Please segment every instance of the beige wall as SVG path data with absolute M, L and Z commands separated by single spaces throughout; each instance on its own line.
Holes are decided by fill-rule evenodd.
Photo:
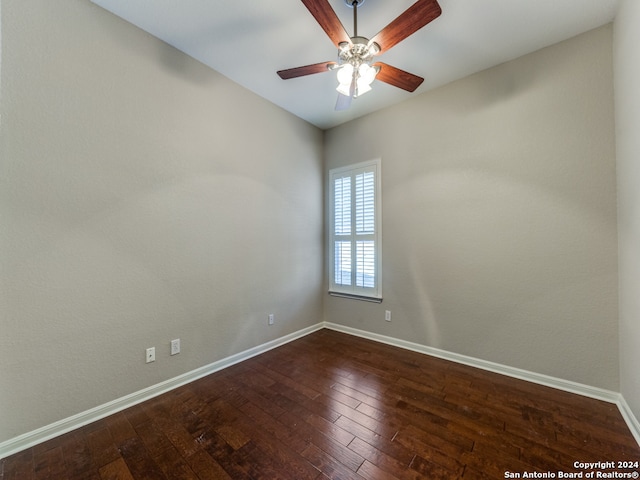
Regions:
M 2 128 L 0 142 L 0 442 L 322 321 L 322 132 L 278 108 L 87 1 L 2 0 Z M 169 357 L 169 340 L 182 339 L 182 354 Z M 156 346 L 157 362 L 144 364 L 145 347 Z M 267 314 L 276 314 L 276 325 L 267 327 Z
M 336 323 L 606 389 L 618 390 L 616 182 L 612 72 L 612 27 L 607 26 L 418 96 L 404 103 L 326 132 L 326 169 L 373 158 L 382 157 L 383 245 L 383 303 L 379 305 L 332 297 L 325 299 L 325 318 Z M 392 323 L 385 322 L 383 310 L 392 310 Z
M 638 46 L 640 42 L 640 3 L 635 0 L 622 0 L 615 24 L 615 40 L 614 44 L 616 129 L 618 178 L 619 253 L 620 285 L 620 390 L 635 415 L 636 419 L 640 419 L 640 296 L 639 292 L 640 282 L 640 86 L 640 59 L 638 55 Z

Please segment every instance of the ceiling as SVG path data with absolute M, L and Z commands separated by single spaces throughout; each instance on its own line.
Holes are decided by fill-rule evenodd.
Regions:
M 336 59 L 337 50 L 300 0 L 115 0 L 90 0 L 180 50 L 271 102 L 321 128 L 326 129 L 418 95 L 436 87 L 553 44 L 612 21 L 616 13 L 618 0 L 439 0 L 443 15 L 380 56 L 379 60 L 425 78 L 423 84 L 412 94 L 379 81 L 373 82 L 373 91 L 354 100 L 349 111 L 334 111 L 337 96 L 335 73 L 328 72 L 282 81 L 275 71 Z M 358 34 L 370 38 L 413 4 L 416 0 L 366 0 L 358 9 Z M 349 34 L 353 36 L 353 10 L 342 0 L 328 0 Z

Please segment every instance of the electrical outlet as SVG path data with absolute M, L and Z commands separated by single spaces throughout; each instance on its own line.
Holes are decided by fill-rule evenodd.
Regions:
M 390 310 L 386 310 L 385 313 L 385 320 L 388 322 L 392 321 L 391 320 L 391 312 Z
M 155 347 L 151 347 L 146 349 L 146 363 L 150 363 L 155 361 Z
M 175 355 L 180 353 L 180 339 L 175 339 L 171 341 L 171 355 Z
M 275 320 L 274 314 L 269 314 L 268 317 L 268 325 L 273 325 Z

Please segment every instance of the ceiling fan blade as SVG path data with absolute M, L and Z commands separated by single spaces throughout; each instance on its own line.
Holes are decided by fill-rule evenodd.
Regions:
M 437 0 L 419 0 L 379 32 L 371 41 L 377 43 L 381 48 L 380 53 L 383 53 L 391 48 L 420 29 L 439 16 L 442 12 Z
M 337 64 L 333 61 L 329 61 L 310 65 L 287 69 L 278 71 L 277 74 L 284 80 L 308 75 L 325 72 L 329 70 L 330 66 Z
M 340 111 L 349 109 L 352 101 L 353 96 L 342 95 L 344 94 L 339 93 L 335 107 L 335 111 Z
M 335 12 L 331 7 L 328 0 L 302 0 L 302 2 L 307 8 L 332 41 L 337 47 L 340 42 L 350 42 L 350 38 Z
M 381 62 L 377 62 L 372 66 L 379 66 L 380 70 L 375 78 L 383 82 L 410 92 L 414 92 L 424 80 L 423 78 L 387 64 Z

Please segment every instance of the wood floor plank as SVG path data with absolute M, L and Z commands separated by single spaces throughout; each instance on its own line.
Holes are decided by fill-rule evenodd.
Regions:
M 316 468 L 321 471 L 329 478 L 335 480 L 339 480 L 343 479 L 348 480 L 362 480 L 367 478 L 361 476 L 351 469 L 346 466 L 314 444 L 310 444 L 303 453 L 303 456 L 309 460 Z M 361 467 L 360 463 L 357 468 Z
M 65 471 L 70 479 L 79 479 L 90 478 L 95 471 L 85 435 L 71 435 L 62 446 L 63 457 L 65 466 Z
M 470 479 L 505 478 L 505 472 L 572 472 L 574 461 L 628 460 L 640 462 L 640 449 L 615 405 L 329 330 L 321 330 L 39 445 L 0 461 L 0 480 L 105 480 L 109 479 L 190 480 L 292 480 Z
M 412 471 L 416 471 L 423 477 L 428 479 L 443 480 L 447 480 L 461 477 L 463 470 L 457 467 L 454 467 L 450 469 L 445 467 L 440 463 L 432 461 L 432 460 L 416 454 L 416 455 L 409 468 Z
M 399 478 L 390 473 L 385 471 L 378 467 L 374 464 L 368 461 L 364 461 L 360 469 L 358 470 L 358 474 L 367 479 L 386 480 L 399 480 Z
M 153 456 L 156 456 L 171 447 L 171 443 L 162 430 L 154 421 L 148 421 L 147 422 L 139 424 L 135 429 L 139 439 L 144 445 L 149 454 Z
M 281 417 L 275 418 L 258 406 L 249 402 L 248 402 L 240 407 L 240 409 L 247 417 L 249 421 L 253 422 L 259 429 L 276 438 L 282 440 L 289 437 L 291 432 L 289 428 L 280 421 Z
M 63 453 L 61 447 L 58 446 L 43 452 L 35 457 L 35 476 L 37 480 L 41 480 L 60 478 L 64 475 L 64 470 Z
M 405 455 L 390 456 L 386 454 L 374 446 L 369 444 L 358 438 L 356 438 L 349 444 L 348 448 L 361 456 L 368 462 L 372 464 L 381 470 L 393 475 L 402 480 L 407 479 L 411 477 L 415 478 L 415 472 L 409 472 L 408 468 L 413 460 L 414 456 L 412 453 L 407 451 Z M 358 472 L 362 475 L 362 464 Z
M 126 462 L 130 472 L 135 479 L 154 480 L 164 480 L 167 478 L 159 465 L 153 459 L 151 455 L 140 438 L 136 437 L 127 440 L 118 447 L 123 460 Z
M 118 459 L 120 455 L 112 437 L 107 427 L 104 427 L 87 434 L 87 441 L 92 460 L 95 467 L 99 468 L 105 465 L 113 462 Z
M 136 436 L 136 432 L 124 413 L 120 412 L 107 418 L 107 423 L 109 431 L 113 440 L 116 445 Z
M 187 459 L 192 469 L 197 475 L 200 480 L 232 480 L 232 478 L 219 463 L 214 460 L 209 454 L 204 451 L 199 451 Z
M 105 465 L 99 469 L 99 472 L 101 480 L 134 480 L 134 478 L 131 474 L 126 464 L 122 458 L 118 458 L 112 462 Z
M 161 468 L 167 478 L 173 480 L 199 480 L 197 474 L 192 469 L 187 459 L 189 457 L 183 457 L 175 447 L 171 447 L 154 458 L 155 463 Z
M 13 456 L 6 458 L 0 460 L 0 470 L 3 475 L 3 480 L 16 480 L 20 479 L 31 480 L 35 479 L 34 460 L 34 455 L 33 448 L 14 454 Z
M 237 463 L 233 456 L 234 451 L 218 434 L 213 431 L 208 431 L 203 433 L 199 440 L 203 447 L 213 460 L 221 466 L 229 476 L 235 480 L 251 480 L 250 476 L 242 466 Z
M 252 366 L 257 370 L 270 377 L 279 384 L 280 384 L 294 390 L 310 399 L 314 399 L 321 394 L 316 389 L 305 386 L 274 370 L 258 363 Z
M 262 431 L 254 431 L 252 437 L 252 442 L 271 462 L 271 466 L 281 472 L 288 472 L 288 475 L 299 480 L 313 480 L 318 477 L 319 470 L 308 461 L 295 449 L 295 445 L 287 441 L 289 437 L 282 439 L 276 439 Z M 249 423 L 245 421 L 241 427 L 247 433 L 252 430 Z

